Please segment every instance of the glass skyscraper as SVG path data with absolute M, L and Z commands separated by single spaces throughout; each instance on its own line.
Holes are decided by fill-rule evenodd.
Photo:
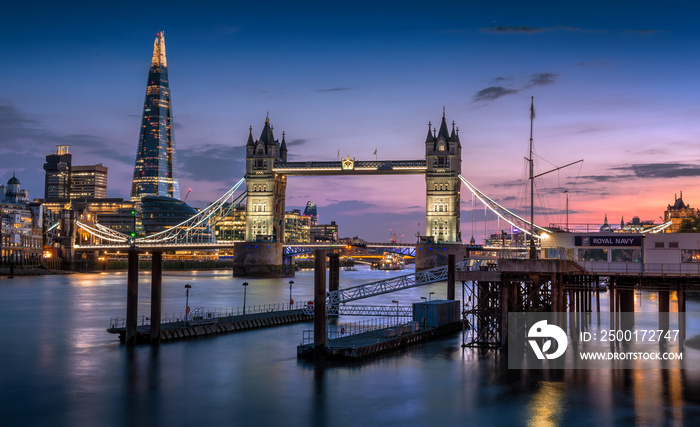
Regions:
M 149 72 L 137 152 L 133 177 L 131 195 L 131 201 L 140 201 L 142 197 L 151 195 L 172 197 L 178 199 L 180 195 L 178 178 L 177 173 L 171 102 L 168 78 L 164 36 L 164 32 L 159 32 L 155 39 L 152 60 Z

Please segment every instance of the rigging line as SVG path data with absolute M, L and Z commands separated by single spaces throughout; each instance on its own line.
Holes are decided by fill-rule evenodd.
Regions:
M 530 223 L 497 203 L 491 199 L 475 187 L 460 174 L 459 173 L 459 178 L 465 183 L 472 193 L 478 199 L 484 204 L 489 206 L 489 209 L 508 223 L 514 227 L 518 228 L 526 234 L 533 234 L 520 225 L 516 224 L 504 216 L 499 211 L 490 206 L 492 204 L 506 212 L 511 216 L 528 225 L 530 225 Z M 533 224 L 535 228 L 542 230 L 544 232 L 551 233 L 551 231 L 535 224 Z M 535 234 L 534 237 L 538 240 L 540 237 Z M 488 204 L 484 199 L 488 200 L 491 204 Z

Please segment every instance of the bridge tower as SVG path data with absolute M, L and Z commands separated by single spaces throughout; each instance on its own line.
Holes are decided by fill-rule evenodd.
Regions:
M 293 266 L 284 264 L 283 258 L 285 197 L 287 175 L 276 173 L 273 169 L 275 163 L 287 161 L 287 146 L 283 136 L 281 143 L 275 139 L 268 115 L 266 118 L 263 130 L 258 140 L 253 140 L 252 127 L 246 145 L 246 179 L 247 191 L 246 214 L 246 243 L 234 245 L 234 276 L 282 276 L 293 275 Z
M 287 149 L 284 136 L 281 143 L 274 139 L 273 130 L 268 116 L 259 140 L 253 141 L 252 126 L 246 146 L 246 173 L 247 193 L 246 216 L 246 241 L 250 242 L 261 241 L 267 241 L 283 243 L 284 235 L 284 218 L 286 179 L 286 175 L 276 173 L 272 170 L 275 162 L 287 162 Z
M 432 130 L 430 122 L 426 142 L 426 236 L 431 236 L 434 243 L 461 243 L 460 220 L 460 189 L 461 183 L 458 176 L 461 172 L 461 146 L 458 134 L 453 121 L 451 134 L 449 133 L 444 111 L 439 131 Z

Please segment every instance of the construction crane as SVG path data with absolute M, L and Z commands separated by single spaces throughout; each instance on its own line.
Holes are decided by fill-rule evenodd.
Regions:
M 183 200 L 183 202 L 186 202 L 187 198 L 189 195 L 191 191 L 191 188 L 189 188 Z

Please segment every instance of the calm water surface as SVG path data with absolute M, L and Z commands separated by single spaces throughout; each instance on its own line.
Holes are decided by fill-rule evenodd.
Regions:
M 505 369 L 499 355 L 461 348 L 461 333 L 395 354 L 355 365 L 329 364 L 323 369 L 296 359 L 296 348 L 308 323 L 220 336 L 214 338 L 127 349 L 106 331 L 110 318 L 125 316 L 126 277 L 124 273 L 97 274 L 0 279 L 0 423 L 4 426 L 224 426 L 350 426 L 373 425 L 429 426 L 477 425 L 488 426 L 611 425 L 700 426 L 700 368 L 685 370 L 518 371 Z M 243 280 L 231 278 L 228 271 L 208 272 L 166 272 L 163 281 L 163 313 L 181 313 L 185 307 L 185 284 L 191 284 L 190 307 L 223 308 L 243 305 Z M 248 279 L 247 304 L 287 303 L 289 295 L 288 279 Z M 434 291 L 433 298 L 445 298 L 445 284 L 437 284 L 373 298 L 362 304 L 390 305 L 393 299 L 407 305 Z M 341 271 L 341 288 L 408 272 Z M 293 298 L 297 301 L 312 300 L 313 272 L 301 271 L 294 278 Z M 139 315 L 149 315 L 150 276 L 140 276 Z M 646 310 L 654 310 L 656 302 L 649 294 L 641 294 L 639 304 Z M 687 310 L 699 312 L 698 302 L 690 301 Z M 347 317 L 342 322 L 359 320 Z

